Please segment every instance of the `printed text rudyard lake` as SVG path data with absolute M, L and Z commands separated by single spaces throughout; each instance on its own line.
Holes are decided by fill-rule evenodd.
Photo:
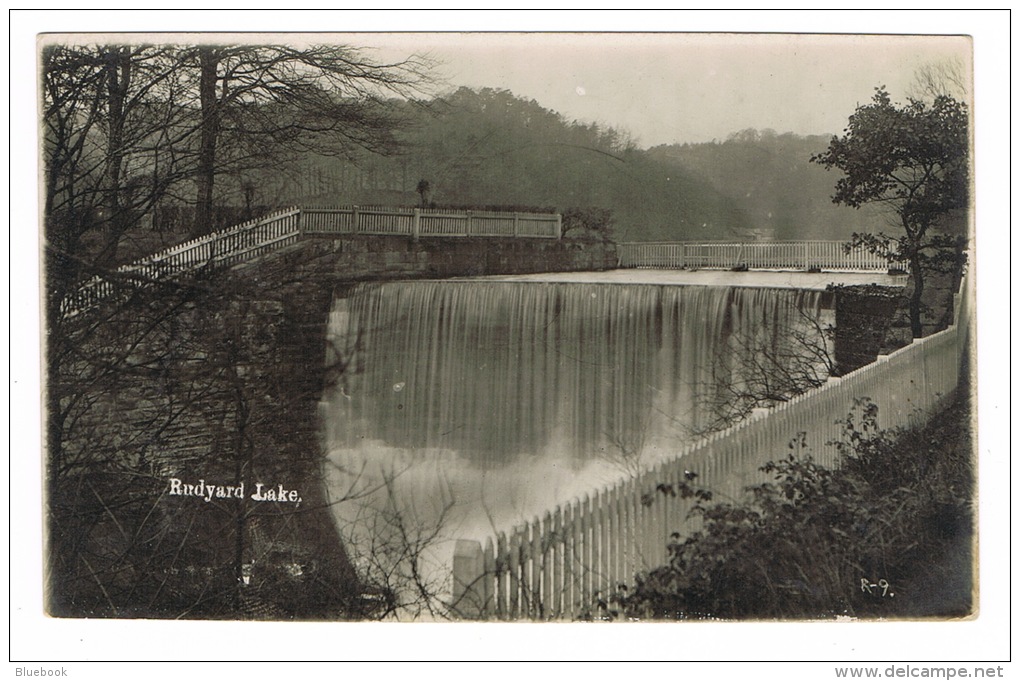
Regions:
M 245 499 L 245 482 L 235 485 L 221 485 L 207 482 L 201 478 L 197 484 L 186 483 L 176 478 L 169 478 L 169 495 L 174 496 L 189 496 L 202 498 L 206 503 L 216 499 Z M 269 485 L 260 482 L 255 484 L 254 491 L 248 498 L 258 502 L 278 502 L 301 503 L 301 497 L 297 490 L 287 490 L 283 484 Z

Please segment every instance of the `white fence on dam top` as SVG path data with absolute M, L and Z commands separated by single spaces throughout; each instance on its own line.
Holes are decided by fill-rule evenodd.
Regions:
M 333 235 L 405 235 L 413 238 L 452 237 L 561 238 L 561 215 L 524 213 L 349 206 L 338 208 L 290 208 L 176 245 L 103 275 L 97 275 L 86 281 L 62 301 L 61 312 L 68 317 L 76 315 L 121 292 L 135 290 L 139 287 L 206 268 L 224 266 L 251 259 L 309 236 L 326 237 Z
M 143 259 L 85 281 L 61 303 L 64 316 L 74 316 L 113 295 L 204 268 L 229 265 L 253 258 L 303 238 L 348 235 L 402 235 L 414 238 L 447 237 L 562 238 L 562 220 L 559 214 L 351 206 L 332 208 L 290 208 L 170 247 Z M 840 241 L 804 241 L 796 242 L 716 242 L 622 243 L 617 246 L 620 267 L 646 268 L 712 268 L 862 270 L 888 270 L 892 265 L 888 259 L 859 248 L 848 251 Z
M 450 237 L 473 236 L 497 237 L 561 238 L 561 215 L 528 213 L 481 211 L 462 211 L 438 209 L 408 209 L 388 207 L 377 208 L 352 206 L 337 208 L 306 208 L 302 210 L 302 234 L 309 235 L 350 234 L 407 235 L 414 237 Z
M 887 256 L 877 255 L 862 247 L 847 250 L 843 241 L 763 241 L 759 242 L 631 242 L 618 244 L 619 266 L 627 268 L 655 268 L 678 269 L 717 268 L 782 269 L 854 271 L 883 271 L 903 265 L 891 261 Z
M 693 502 L 663 493 L 659 485 L 675 488 L 691 473 L 697 474 L 693 484 L 736 499 L 745 487 L 767 481 L 759 467 L 784 455 L 793 439 L 802 433 L 814 459 L 825 466 L 837 465 L 837 452 L 826 443 L 840 439 L 843 421 L 859 399 L 870 398 L 879 408 L 879 424 L 884 428 L 909 425 L 939 409 L 958 387 L 963 359 L 968 349 L 969 311 L 966 283 L 954 298 L 954 324 L 946 330 L 919 340 L 843 377 L 835 379 L 753 418 L 684 448 L 675 458 L 639 475 L 557 507 L 525 524 L 480 541 L 457 540 L 452 565 L 452 611 L 464 617 L 486 619 L 573 619 L 591 610 L 596 592 L 606 595 L 621 583 L 632 583 L 635 572 L 667 564 L 670 534 L 691 531 L 686 516 Z

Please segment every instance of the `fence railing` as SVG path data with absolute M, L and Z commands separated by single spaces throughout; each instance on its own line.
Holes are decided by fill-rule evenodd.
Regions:
M 208 267 L 223 266 L 246 260 L 297 241 L 299 234 L 299 208 L 287 208 L 253 220 L 172 246 L 132 263 L 121 266 L 112 272 L 102 275 L 97 275 L 86 281 L 62 301 L 61 312 L 66 316 L 76 315 L 120 293 L 133 291 L 142 286 L 165 280 Z
M 460 211 L 433 209 L 370 208 L 352 206 L 340 208 L 306 208 L 302 210 L 302 233 L 308 235 L 350 234 L 407 235 L 414 237 L 444 236 L 449 237 L 474 236 L 509 237 L 560 238 L 562 231 L 561 216 L 557 214 L 545 214 L 479 211 Z
M 695 472 L 697 485 L 736 499 L 745 487 L 767 481 L 760 467 L 784 454 L 790 442 L 802 432 L 815 460 L 824 465 L 837 465 L 836 451 L 826 443 L 841 438 L 841 423 L 859 399 L 870 398 L 879 408 L 879 424 L 884 428 L 908 425 L 942 407 L 959 385 L 962 358 L 968 350 L 969 314 L 965 279 L 961 292 L 954 297 L 954 323 L 950 328 L 914 342 L 842 378 L 836 378 L 761 415 L 684 448 L 677 457 L 641 474 L 557 507 L 526 524 L 488 538 L 484 544 L 474 540 L 457 540 L 452 567 L 453 577 L 452 610 L 464 617 L 488 619 L 570 619 L 591 611 L 596 592 L 606 595 L 620 583 L 631 583 L 636 572 L 666 564 L 671 532 L 689 533 L 693 529 L 687 518 L 692 502 L 660 492 L 679 485 Z
M 413 237 L 501 237 L 560 238 L 562 231 L 560 215 L 556 214 L 485 212 L 350 206 L 341 208 L 287 208 L 259 218 L 173 246 L 105 274 L 94 276 L 82 284 L 62 301 L 61 312 L 66 317 L 77 315 L 114 296 L 136 290 L 142 286 L 211 267 L 225 266 L 244 261 L 293 243 L 304 237 L 354 234 L 377 235 L 405 235 Z
M 682 269 L 746 267 L 750 269 L 846 270 L 883 271 L 902 265 L 860 247 L 847 251 L 841 241 L 764 241 L 760 242 L 632 242 L 617 244 L 620 267 Z

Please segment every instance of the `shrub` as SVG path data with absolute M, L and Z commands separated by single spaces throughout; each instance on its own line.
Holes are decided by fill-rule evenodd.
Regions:
M 581 240 L 591 240 L 612 241 L 614 223 L 613 210 L 595 207 L 573 207 L 565 210 L 562 215 L 562 235 Z
M 605 616 L 644 619 L 791 619 L 795 618 L 956 616 L 968 614 L 972 608 L 970 576 L 972 465 L 966 409 L 954 406 L 955 419 L 941 419 L 932 427 L 908 430 L 879 430 L 876 405 L 865 399 L 846 418 L 842 440 L 831 444 L 839 449 L 842 466 L 834 470 L 815 463 L 800 437 L 791 443 L 789 454 L 762 467 L 774 480 L 748 489 L 746 497 L 736 503 L 712 503 L 712 494 L 687 483 L 679 493 L 697 498 L 691 513 L 701 520 L 701 528 L 684 540 L 674 533 L 667 565 L 636 576 L 633 588 L 622 587 L 601 605 Z M 659 492 L 675 494 L 678 490 L 659 487 Z

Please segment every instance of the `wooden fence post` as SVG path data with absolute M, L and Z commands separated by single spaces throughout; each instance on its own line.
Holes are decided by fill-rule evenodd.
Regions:
M 556 229 L 555 231 L 557 240 L 562 238 L 562 215 L 558 213 L 556 215 Z
M 481 605 L 483 618 L 488 619 L 494 615 L 497 594 L 494 587 L 494 578 L 497 572 L 496 563 L 496 547 L 491 536 L 487 538 L 483 556 L 481 587 L 482 600 Z
M 516 237 L 519 235 L 519 213 L 514 212 L 513 217 L 513 236 Z
M 412 237 L 413 241 L 418 241 L 420 236 L 421 212 L 419 208 L 415 208 L 413 211 L 412 228 Z
M 508 601 L 510 578 L 510 550 L 505 532 L 500 532 L 497 537 L 496 548 L 496 556 L 494 568 L 496 581 L 495 606 L 495 614 L 498 619 L 505 619 L 509 618 Z
M 511 534 L 509 540 L 509 578 L 508 582 L 509 590 L 509 601 L 507 613 L 509 619 L 516 619 L 521 616 L 520 593 L 522 585 L 521 574 L 521 555 L 522 550 L 520 534 L 516 529 Z
M 359 229 L 359 209 L 357 205 L 353 205 L 352 208 L 352 233 L 358 233 Z
M 453 562 L 453 586 L 451 608 L 454 613 L 460 617 L 477 619 L 483 616 L 485 610 L 484 559 L 481 544 L 474 540 L 456 540 Z

